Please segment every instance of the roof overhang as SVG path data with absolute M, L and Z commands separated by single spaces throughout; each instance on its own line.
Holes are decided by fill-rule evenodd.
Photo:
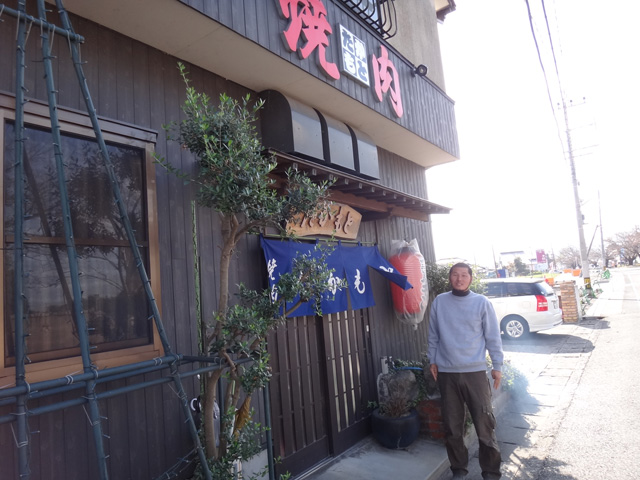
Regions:
M 457 160 L 456 156 L 444 150 L 339 90 L 330 84 L 308 73 L 291 62 L 279 57 L 253 41 L 237 33 L 177 0 L 113 0 L 105 1 L 65 0 L 65 7 L 68 11 L 118 32 L 258 92 L 271 89 L 281 91 L 365 133 L 380 147 L 426 168 Z M 233 45 L 233 55 L 228 49 Z
M 448 14 L 456 10 L 456 4 L 454 0 L 436 0 L 435 4 L 437 17 L 440 22 L 443 22 L 447 14 Z
M 363 216 L 361 221 L 367 221 L 383 219 L 393 216 L 403 217 L 423 221 L 430 221 L 430 214 L 448 214 L 452 209 L 431 202 L 425 199 L 407 194 L 390 188 L 329 167 L 312 161 L 303 159 L 271 149 L 270 153 L 274 154 L 278 164 L 273 173 L 279 185 L 283 185 L 286 178 L 286 170 L 291 167 L 303 172 L 313 180 L 317 182 L 328 180 L 334 182 L 330 189 L 330 200 L 348 205 L 358 210 Z

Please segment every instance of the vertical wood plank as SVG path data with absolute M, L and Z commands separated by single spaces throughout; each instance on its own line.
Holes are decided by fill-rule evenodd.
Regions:
M 128 413 L 130 407 L 128 401 L 128 397 L 124 395 L 120 395 L 109 399 L 105 402 L 108 406 L 108 412 L 109 438 L 104 440 L 109 446 L 109 469 L 111 478 L 129 478 L 130 456 L 130 446 L 134 446 L 130 444 L 129 418 Z M 119 388 L 126 385 L 126 380 L 118 380 L 120 381 L 110 382 L 109 388 Z M 139 449 L 139 444 L 134 447 Z
M 188 332 L 190 315 L 189 292 L 185 288 L 188 284 L 186 238 L 183 215 L 176 215 L 176 212 L 183 212 L 185 203 L 185 189 L 182 181 L 170 174 L 168 178 L 169 209 L 167 223 L 170 233 L 170 242 L 165 247 L 170 254 L 171 276 L 173 287 L 169 295 L 173 299 L 171 311 L 164 309 L 166 322 L 172 329 L 172 347 L 175 352 L 184 352 L 189 343 Z M 168 443 L 167 447 L 170 452 L 179 452 L 184 444 L 186 431 L 182 420 L 182 413 L 175 394 L 169 384 L 163 387 L 165 414 L 165 437 Z M 175 68 L 175 58 L 164 56 L 165 120 L 182 120 L 181 104 L 184 96 L 181 80 Z M 177 167 L 188 172 L 188 162 L 176 141 L 167 142 L 167 158 Z
M 150 455 L 148 448 L 148 439 L 149 427 L 145 411 L 147 407 L 146 400 L 146 395 L 144 390 L 137 390 L 126 395 L 127 405 L 127 411 L 122 413 L 122 416 L 126 418 L 128 423 L 128 437 L 130 448 L 128 454 L 128 468 L 130 478 L 150 478 L 149 465 L 149 457 L 155 457 L 155 455 Z M 126 381 L 126 385 L 135 385 L 145 380 L 144 377 L 133 377 Z
M 147 128 L 151 126 L 150 115 L 150 90 L 155 84 L 156 79 L 151 80 L 149 76 L 149 48 L 137 41 L 133 41 L 131 50 L 132 58 L 134 59 L 133 68 L 133 115 L 132 122 L 136 124 Z
M 217 20 L 224 25 L 232 29 L 233 29 L 233 20 L 232 5 L 237 0 L 219 0 L 219 9 L 218 16 Z
M 302 321 L 304 317 L 297 317 L 289 321 L 287 339 L 289 356 L 288 361 L 291 382 L 290 389 L 292 413 L 294 425 L 293 432 L 295 439 L 295 450 L 301 449 L 304 445 L 303 419 L 301 406 L 303 405 L 300 388 L 301 383 L 300 360 L 299 325 Z
M 265 3 L 258 0 L 244 0 L 244 28 L 245 36 L 258 43 L 258 24 L 260 21 L 257 14 L 257 3 Z
M 232 29 L 238 33 L 246 37 L 247 36 L 245 20 L 245 9 L 244 0 L 233 0 L 231 7 L 231 21 Z
M 25 47 L 25 62 L 26 68 L 24 72 L 24 85 L 26 89 L 25 97 L 37 98 L 45 100 L 47 99 L 44 76 L 44 64 L 42 61 L 42 51 L 40 45 L 39 36 L 32 36 L 30 34 Z M 12 62 L 15 66 L 15 60 L 17 44 L 15 33 L 16 27 L 14 23 L 14 37 L 10 40 L 11 50 L 9 55 L 12 59 Z M 53 69 L 57 66 L 54 60 Z M 15 70 L 12 73 L 15 78 Z M 6 25 L 2 25 L 6 30 Z M 11 91 L 15 91 L 15 86 Z
M 353 424 L 355 419 L 353 415 L 357 408 L 353 401 L 353 385 L 352 354 L 349 331 L 350 313 L 352 313 L 348 311 L 340 314 L 340 318 L 338 324 L 340 334 L 342 357 L 340 364 L 343 372 L 343 386 L 342 403 L 344 406 L 345 419 L 344 417 L 345 428 Z
M 40 445 L 41 471 L 40 475 L 42 479 L 53 479 L 65 474 L 64 456 L 61 447 L 64 443 L 64 416 L 63 412 L 59 411 L 44 415 L 39 416 L 40 424 L 39 429 Z M 46 405 L 54 403 L 57 397 L 49 397 L 41 400 L 40 405 Z M 32 466 L 35 466 L 36 461 L 32 461 Z
M 14 84 L 15 80 L 15 62 L 16 52 L 15 29 L 6 28 L 4 24 L 0 26 L 0 56 L 3 60 L 3 68 L 0 68 L 0 90 L 14 92 L 15 88 Z M 3 15 L 3 19 L 6 20 L 6 19 Z
M 290 394 L 291 377 L 290 376 L 290 367 L 287 352 L 287 337 L 288 323 L 279 327 L 277 331 L 277 335 L 279 371 L 279 392 L 280 396 L 282 435 L 280 439 L 281 442 L 277 450 L 281 456 L 285 457 L 293 452 L 294 438 L 292 434 L 293 426 L 293 421 L 291 413 L 293 407 Z
M 282 402 L 280 401 L 281 395 L 281 375 L 282 369 L 280 365 L 280 360 L 278 336 L 283 327 L 281 326 L 268 335 L 267 349 L 271 359 L 270 362 L 273 373 L 269 386 L 270 390 L 272 427 L 273 451 L 275 457 L 282 457 L 284 453 L 282 440 L 283 436 L 282 415 Z
M 10 425 L 15 429 L 16 427 L 14 423 L 9 425 L 5 424 L 0 430 L 0 456 L 3 460 L 2 465 L 3 474 L 8 478 L 18 478 L 18 470 L 17 459 L 18 455 L 16 446 Z M 0 415 L 6 415 L 15 411 L 15 406 L 0 406 Z
M 81 18 L 74 18 L 72 20 L 77 32 L 85 37 L 85 43 L 79 46 L 81 58 L 84 62 L 83 69 L 85 75 L 88 88 L 93 102 L 96 107 L 99 105 L 99 98 L 100 94 L 99 83 L 99 71 L 100 69 L 98 60 L 99 54 L 99 37 L 97 24 Z M 86 105 L 83 98 L 80 102 L 82 111 L 86 111 Z
M 173 449 L 175 444 L 171 435 L 176 434 L 171 425 L 171 417 L 179 413 L 177 403 L 170 389 L 166 386 L 156 387 L 155 392 L 146 392 L 147 402 L 155 408 L 155 415 L 150 412 L 146 416 L 154 421 L 155 433 L 149 436 L 150 448 L 158 456 L 149 459 L 150 471 L 161 473 L 164 466 L 171 464 L 175 454 Z M 152 48 L 149 52 L 149 77 L 153 79 L 153 84 L 150 90 L 150 108 L 151 126 L 159 131 L 156 151 L 162 156 L 167 156 L 167 148 L 166 135 L 161 126 L 167 117 L 165 106 L 165 100 L 167 93 L 165 89 L 165 80 L 167 66 L 166 55 Z M 163 169 L 156 169 L 157 183 L 157 202 L 160 250 L 162 255 L 169 251 L 171 234 L 169 220 L 171 213 L 169 201 L 170 194 L 169 181 L 169 174 Z M 173 317 L 173 278 L 171 274 L 171 262 L 161 260 L 160 265 L 161 269 L 162 307 L 163 320 L 171 345 L 175 345 L 175 329 Z
M 132 123 L 135 121 L 134 110 L 133 64 L 134 59 L 133 54 L 132 40 L 123 36 L 116 36 L 115 48 L 117 71 L 116 77 L 117 93 L 117 119 L 126 122 Z
M 302 317 L 299 322 L 300 327 L 298 336 L 300 346 L 299 350 L 300 382 L 302 415 L 304 420 L 301 426 L 302 433 L 304 437 L 304 445 L 308 445 L 314 442 L 314 428 L 312 388 L 313 378 L 311 374 L 311 366 L 312 360 L 310 356 L 311 347 L 310 342 L 310 334 L 309 330 L 312 326 L 313 322 L 312 317 Z
M 75 71 L 72 58 L 69 44 L 63 39 L 58 36 L 53 43 L 54 51 L 56 51 L 56 59 L 54 59 L 54 67 L 57 71 L 54 77 L 54 82 L 58 91 L 58 101 L 60 105 L 64 105 L 76 109 L 80 109 L 81 105 L 84 106 L 80 92 L 80 88 Z M 49 18 L 59 24 L 58 16 L 56 14 L 54 18 Z
M 88 420 L 83 407 L 72 407 L 64 411 L 64 463 L 66 467 L 66 478 L 70 480 L 85 480 L 91 477 L 89 471 L 89 460 L 88 449 L 93 449 L 88 434 L 89 429 Z M 68 394 L 64 394 L 65 400 L 74 398 L 74 395 Z
M 323 368 L 325 356 L 322 347 L 322 330 L 321 326 L 322 322 L 322 317 L 308 317 L 311 325 L 309 329 L 309 356 L 311 360 L 311 369 L 310 376 L 311 380 L 312 396 L 314 435 L 314 440 L 319 440 L 327 435 L 327 429 L 326 425 L 327 419 L 324 414 L 326 410 L 327 394 L 325 386 L 326 370 Z
M 99 90 L 98 101 L 95 105 L 99 115 L 116 118 L 117 114 L 117 73 L 116 56 L 114 50 L 113 33 L 101 27 L 98 31 L 98 57 L 96 60 L 99 70 L 97 88 Z

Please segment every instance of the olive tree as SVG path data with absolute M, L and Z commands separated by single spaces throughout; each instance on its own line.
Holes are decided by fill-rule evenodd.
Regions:
M 256 437 L 259 431 L 251 421 L 250 394 L 267 383 L 270 373 L 266 348 L 266 334 L 303 302 L 320 298 L 326 290 L 331 272 L 324 261 L 328 252 L 296 258 L 293 271 L 279 278 L 276 304 L 268 288 L 257 292 L 240 285 L 239 302 L 230 302 L 229 269 L 238 242 L 247 234 L 256 233 L 268 226 L 277 228 L 284 235 L 288 235 L 283 226 L 297 214 L 320 215 L 327 211 L 329 204 L 326 200 L 329 183 L 316 184 L 300 172 L 289 169 L 285 184 L 275 188 L 275 181 L 270 175 L 276 166 L 274 159 L 264 153 L 255 126 L 261 102 L 250 105 L 249 95 L 239 101 L 222 94 L 215 106 L 206 94 L 198 92 L 191 86 L 184 65 L 178 65 L 186 87 L 186 100 L 183 106 L 184 120 L 168 125 L 169 138 L 179 142 L 195 156 L 200 171 L 193 178 L 172 166 L 170 161 L 157 157 L 157 162 L 180 177 L 197 185 L 197 203 L 219 212 L 222 237 L 218 269 L 219 281 L 217 308 L 210 321 L 202 321 L 199 332 L 202 354 L 220 359 L 226 367 L 206 374 L 202 379 L 202 407 L 206 455 L 215 478 L 229 478 L 234 461 L 258 453 L 260 445 Z M 224 406 L 221 418 L 220 433 L 214 430 L 214 406 L 217 402 Z M 218 384 L 226 378 L 223 398 L 217 399 Z M 298 303 L 286 311 L 286 304 L 298 297 Z M 220 442 L 216 446 L 216 434 Z

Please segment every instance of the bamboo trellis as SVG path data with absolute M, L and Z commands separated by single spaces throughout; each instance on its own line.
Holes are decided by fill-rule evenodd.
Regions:
M 182 383 L 182 378 L 224 367 L 210 358 L 188 357 L 174 353 L 168 339 L 150 283 L 121 194 L 113 166 L 108 153 L 80 60 L 79 45 L 84 42 L 83 37 L 76 34 L 61 0 L 55 2 L 63 27 L 48 23 L 44 0 L 37 0 L 38 17 L 26 14 L 26 0 L 19 0 L 17 11 L 0 3 L 0 12 L 17 18 L 16 55 L 15 162 L 15 237 L 14 250 L 16 383 L 14 387 L 0 390 L 0 406 L 15 404 L 15 412 L 0 417 L 0 423 L 16 424 L 14 435 L 18 452 L 18 470 L 20 479 L 30 479 L 29 451 L 30 447 L 29 417 L 79 405 L 86 405 L 96 453 L 100 480 L 107 480 L 109 476 L 103 441 L 102 418 L 98 400 L 163 383 L 173 383 L 179 399 L 197 455 L 207 479 L 212 479 Z M 67 39 L 75 71 L 119 212 L 151 310 L 151 314 L 161 340 L 165 355 L 149 361 L 100 370 L 92 363 L 88 329 L 82 306 L 82 294 L 65 175 L 64 153 L 61 148 L 61 138 L 51 52 L 52 34 L 60 35 Z M 61 199 L 66 244 L 73 298 L 73 310 L 80 343 L 83 373 L 31 384 L 26 380 L 25 365 L 28 361 L 26 349 L 24 277 L 24 161 L 25 47 L 30 27 L 40 27 L 42 53 L 58 182 Z M 156 371 L 169 368 L 170 376 L 98 393 L 95 386 L 103 383 Z M 83 388 L 85 393 L 77 398 L 31 409 L 27 408 L 29 400 L 70 391 Z M 196 362 L 210 364 L 183 374 L 177 370 L 181 362 Z

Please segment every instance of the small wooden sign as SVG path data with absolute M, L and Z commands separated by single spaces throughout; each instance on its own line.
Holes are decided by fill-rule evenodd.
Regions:
M 301 215 L 294 217 L 294 220 L 287 224 L 287 229 L 299 236 L 333 235 L 337 238 L 351 240 L 356 239 L 361 221 L 362 215 L 351 207 L 340 204 L 333 204 L 328 215 L 321 217 L 309 217 Z

